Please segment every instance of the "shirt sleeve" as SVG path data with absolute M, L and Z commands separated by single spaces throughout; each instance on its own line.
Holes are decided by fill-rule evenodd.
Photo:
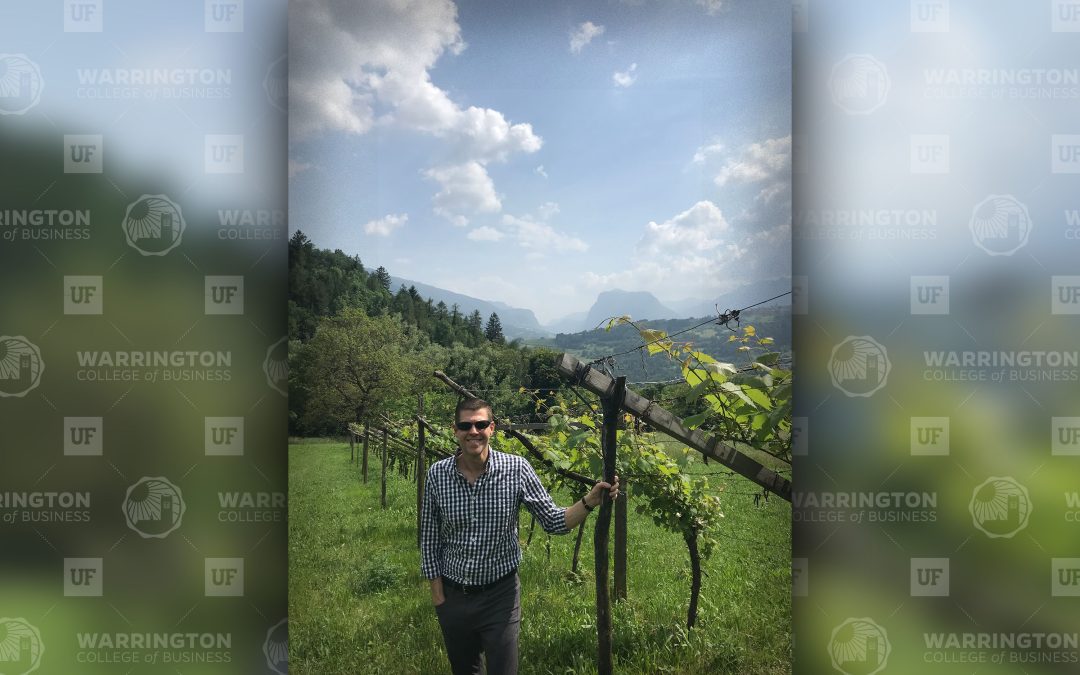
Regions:
M 521 460 L 522 486 L 522 503 L 549 534 L 566 534 L 570 532 L 566 527 L 566 510 L 557 506 L 543 485 L 528 460 Z
M 441 575 L 439 564 L 441 544 L 439 530 L 439 508 L 435 495 L 436 487 L 433 472 L 435 466 L 428 469 L 422 502 L 422 510 L 420 522 L 420 538 L 421 572 L 426 579 L 433 579 Z

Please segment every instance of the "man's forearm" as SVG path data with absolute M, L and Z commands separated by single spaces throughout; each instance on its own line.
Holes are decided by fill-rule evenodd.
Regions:
M 429 580 L 433 605 L 441 605 L 445 600 L 442 580 L 441 576 Z
M 565 509 L 566 529 L 572 530 L 584 521 L 587 517 L 589 512 L 585 508 L 580 499 L 571 506 Z

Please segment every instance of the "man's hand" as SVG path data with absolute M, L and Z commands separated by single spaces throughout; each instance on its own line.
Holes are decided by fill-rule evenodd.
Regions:
M 610 500 L 615 500 L 619 494 L 619 482 L 617 474 L 614 480 L 614 484 L 610 484 L 604 481 L 600 481 L 595 484 L 592 489 L 583 499 L 590 508 L 594 508 L 602 503 L 602 493 L 607 489 Z

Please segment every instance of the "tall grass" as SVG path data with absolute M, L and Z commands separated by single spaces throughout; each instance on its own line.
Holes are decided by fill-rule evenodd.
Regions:
M 289 568 L 290 668 L 294 673 L 448 673 L 441 636 L 426 581 L 420 576 L 416 536 L 416 488 L 412 480 L 388 471 L 387 510 L 379 507 L 379 461 L 372 457 L 367 485 L 361 484 L 358 467 L 349 463 L 349 444 L 329 441 L 296 442 L 289 447 Z M 682 537 L 664 531 L 631 509 L 628 522 L 628 598 L 613 607 L 615 671 L 619 673 L 790 673 L 790 505 L 775 497 L 755 507 L 749 483 L 739 478 L 726 481 L 725 514 L 716 551 L 706 563 L 697 624 L 689 633 L 685 628 L 690 582 L 689 557 Z M 521 673 L 588 673 L 596 671 L 595 595 L 592 536 L 593 514 L 586 523 L 578 575 L 570 571 L 575 534 L 550 538 L 538 527 L 519 569 L 522 589 Z M 524 546 L 531 517 L 522 509 L 520 535 Z M 556 492 L 556 502 L 568 506 L 574 497 Z M 695 465 L 697 471 L 716 471 L 714 465 Z

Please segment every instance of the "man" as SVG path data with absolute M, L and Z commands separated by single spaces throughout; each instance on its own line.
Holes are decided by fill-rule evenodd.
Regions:
M 421 522 L 421 570 L 430 583 L 432 598 L 454 675 L 483 673 L 481 651 L 485 656 L 488 675 L 516 674 L 517 670 L 520 617 L 520 588 L 516 570 L 522 556 L 518 540 L 518 509 L 523 504 L 549 534 L 566 534 L 584 521 L 590 511 L 600 504 L 605 489 L 613 500 L 618 496 L 618 483 L 598 482 L 582 500 L 567 508 L 558 508 L 526 459 L 490 449 L 489 441 L 495 430 L 491 406 L 481 399 L 469 398 L 457 403 L 454 433 L 460 448 L 455 456 L 438 461 L 430 467 L 426 481 Z

